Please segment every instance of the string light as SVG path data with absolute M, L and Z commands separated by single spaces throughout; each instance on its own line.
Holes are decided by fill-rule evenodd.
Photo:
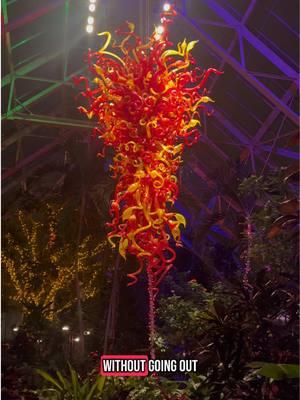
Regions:
M 95 4 L 90 4 L 89 7 L 89 11 L 91 12 L 95 12 L 96 7 Z
M 80 342 L 80 337 L 76 337 L 72 340 L 75 342 Z
M 87 22 L 89 25 L 93 25 L 94 23 L 94 17 L 90 16 L 89 16 L 87 20 Z
M 15 327 L 12 329 L 14 332 L 18 332 L 19 331 L 19 327 Z
M 98 276 L 103 268 L 103 264 L 99 255 L 106 247 L 106 240 L 95 245 L 92 236 L 86 236 L 79 245 L 75 253 L 69 243 L 62 244 L 57 241 L 57 225 L 62 208 L 55 208 L 45 205 L 46 212 L 36 215 L 35 219 L 21 211 L 17 211 L 16 220 L 19 226 L 18 237 L 9 233 L 6 235 L 7 245 L 2 251 L 2 259 L 5 270 L 9 276 L 9 280 L 14 290 L 10 298 L 23 306 L 24 315 L 30 315 L 37 307 L 42 310 L 42 316 L 51 321 L 64 310 L 72 306 L 76 299 L 71 290 L 74 286 L 76 268 L 83 276 L 82 296 L 84 300 L 94 297 L 99 289 L 97 285 Z M 67 294 L 62 305 L 57 299 L 63 290 Z M 69 331 L 69 326 L 65 325 L 61 328 L 65 332 Z M 13 331 L 17 332 L 19 328 L 14 326 Z M 20 236 L 22 240 L 20 245 Z

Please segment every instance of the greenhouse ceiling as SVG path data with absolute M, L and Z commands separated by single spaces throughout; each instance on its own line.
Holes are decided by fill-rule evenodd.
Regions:
M 221 190 L 234 178 L 263 173 L 267 170 L 289 165 L 298 158 L 297 145 L 293 139 L 298 130 L 298 2 L 294 0 L 287 3 L 278 0 L 248 1 L 230 0 L 182 0 L 175 3 L 178 14 L 171 28 L 171 40 L 176 44 L 182 37 L 199 41 L 194 53 L 195 58 L 203 68 L 214 67 L 224 71 L 223 75 L 211 78 L 208 87 L 213 93 L 214 102 L 212 116 L 204 118 L 200 141 L 189 154 L 180 175 L 183 195 L 175 205 L 181 213 L 193 221 L 193 212 L 187 199 L 192 199 L 199 214 L 208 218 L 218 212 L 222 217 L 210 228 L 209 237 L 212 241 L 236 238 L 232 225 L 232 215 L 240 212 L 241 208 L 233 190 Z M 82 0 L 55 0 L 39 1 L 3 0 L 2 5 L 2 133 L 2 188 L 5 201 L 12 202 L 19 190 L 34 190 L 38 171 L 45 166 L 51 168 L 62 162 L 66 156 L 64 145 L 72 135 L 80 135 L 84 146 L 94 125 L 77 112 L 78 89 L 73 86 L 72 78 L 86 72 L 85 56 L 88 48 L 97 49 L 101 40 L 95 33 L 108 30 L 112 32 L 126 20 L 134 22 L 139 33 L 145 38 L 159 20 L 161 2 L 153 0 L 126 0 L 126 8 L 121 0 L 101 0 L 94 11 L 89 11 L 89 2 Z M 92 12 L 94 20 L 93 32 L 86 32 L 87 18 Z M 187 235 L 183 243 L 192 248 Z M 48 185 L 50 190 L 53 183 L 50 178 Z

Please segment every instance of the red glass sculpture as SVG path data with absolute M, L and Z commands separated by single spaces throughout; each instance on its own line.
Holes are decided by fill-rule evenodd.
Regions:
M 170 245 L 171 235 L 177 247 L 181 245 L 179 228 L 187 223 L 182 215 L 171 210 L 178 195 L 177 171 L 180 165 L 184 148 L 191 146 L 199 140 L 200 110 L 206 110 L 204 104 L 212 101 L 207 95 L 205 85 L 210 74 L 221 74 L 215 68 L 201 71 L 199 67 L 194 67 L 195 61 L 190 54 L 197 41 L 179 43 L 176 50 L 169 48 L 173 45 L 168 39 L 168 26 L 176 12 L 173 8 L 161 15 L 162 26 L 159 31 L 154 32 L 147 43 L 143 44 L 140 37 L 134 32 L 134 24 L 128 22 L 124 28 L 117 30 L 116 34 L 122 38 L 119 44 L 113 42 L 111 46 L 113 51 L 108 50 L 111 40 L 111 33 L 103 32 L 98 35 L 105 38 L 105 43 L 98 52 L 89 51 L 88 56 L 89 69 L 94 77 L 92 83 L 85 77 L 75 78 L 76 83 L 84 82 L 86 88 L 81 94 L 87 99 L 87 105 L 78 109 L 90 118 L 96 119 L 97 125 L 94 129 L 94 135 L 103 140 L 104 148 L 112 147 L 115 152 L 111 169 L 117 182 L 114 197 L 110 209 L 112 220 L 109 224 L 108 240 L 114 247 L 118 244 L 120 254 L 125 258 L 127 253 L 136 256 L 140 266 L 137 271 L 128 275 L 131 286 L 137 282 L 139 274 L 145 269 L 148 277 L 149 297 L 149 321 L 151 354 L 154 358 L 155 302 L 159 284 L 170 269 L 176 256 L 174 249 Z

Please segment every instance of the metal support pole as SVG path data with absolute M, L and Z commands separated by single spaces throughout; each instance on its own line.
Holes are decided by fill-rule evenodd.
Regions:
M 6 47 L 8 54 L 8 63 L 11 77 L 12 77 L 10 84 L 9 98 L 8 101 L 7 112 L 9 112 L 14 104 L 14 98 L 16 97 L 15 84 L 15 73 L 13 60 L 12 53 L 11 37 L 9 31 L 5 30 L 5 39 Z M 2 8 L 4 17 L 4 24 L 8 24 L 8 18 L 7 1 L 3 0 L 2 4 Z
M 119 300 L 119 286 L 120 284 L 119 279 L 119 275 L 120 255 L 118 251 L 116 259 L 114 270 L 112 287 L 109 305 L 105 333 L 103 354 L 109 354 L 112 352 L 115 341 L 116 336 L 116 332 L 117 312 Z
M 70 4 L 70 0 L 65 0 L 65 7 L 64 5 L 65 11 L 64 31 L 63 43 L 64 53 L 63 72 L 63 80 L 64 82 L 67 78 L 68 60 L 69 51 L 68 44 L 68 24 L 69 20 Z
M 84 358 L 85 344 L 84 329 L 82 304 L 81 285 L 79 273 L 79 257 L 78 252 L 80 243 L 82 239 L 82 233 L 83 221 L 85 210 L 86 200 L 85 187 L 82 181 L 82 187 L 80 213 L 78 233 L 77 240 L 77 248 L 76 263 L 75 278 L 75 282 L 77 302 L 77 311 L 78 321 L 79 335 L 80 339 L 78 349 L 79 347 L 79 361 L 82 362 Z

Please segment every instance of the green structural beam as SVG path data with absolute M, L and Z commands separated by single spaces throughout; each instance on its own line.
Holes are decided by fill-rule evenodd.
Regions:
M 0 3 L 2 3 L 3 21 L 5 25 L 6 24 L 8 23 L 8 18 L 7 7 L 8 3 L 7 5 L 7 0 L 4 0 Z
M 10 85 L 9 96 L 8 100 L 7 113 L 10 113 L 12 107 L 14 95 L 15 89 L 15 80 L 14 77 Z
M 7 119 L 14 119 L 13 116 L 15 114 L 26 110 L 27 107 L 38 101 L 42 98 L 48 95 L 58 88 L 64 84 L 64 82 L 57 82 L 59 83 L 54 83 L 54 84 L 41 91 L 35 95 L 24 101 L 12 109 L 7 113 L 2 115 L 2 120 Z M 82 73 L 85 69 L 85 67 L 75 72 L 71 75 L 66 78 L 66 81 L 69 81 L 74 75 L 78 75 Z
M 11 49 L 13 50 L 19 47 L 28 43 L 38 37 L 43 33 L 45 32 L 39 32 L 33 35 L 30 35 L 30 36 L 20 41 L 13 45 L 12 45 Z
M 22 80 L 27 80 L 39 82 L 50 83 L 55 83 L 68 86 L 73 86 L 73 83 L 69 81 L 57 80 L 53 79 L 43 78 L 31 76 L 19 76 L 15 79 Z
M 60 55 L 62 51 L 61 50 L 54 53 L 50 54 L 46 56 L 41 56 L 35 59 L 35 60 L 16 70 L 15 71 L 15 75 L 20 76 L 25 75 L 31 72 L 36 69 Z M 4 87 L 9 84 L 10 84 L 14 77 L 12 74 L 8 74 L 2 79 L 2 83 L 1 86 Z
M 95 124 L 84 121 L 77 120 L 75 119 L 55 117 L 44 115 L 27 114 L 21 113 L 15 113 L 10 116 L 9 119 L 25 121 L 35 123 L 41 125 L 48 125 L 60 127 L 70 127 L 82 129 L 92 129 L 95 125 Z
M 64 51 L 63 70 L 63 79 L 65 79 L 67 75 L 68 66 L 68 62 L 69 50 L 67 44 L 68 46 L 68 34 L 69 18 L 70 8 L 70 4 L 69 0 L 65 0 L 65 2 L 64 9 L 65 7 L 64 13 L 65 11 L 64 26 L 63 45 Z
M 47 63 L 53 59 L 65 53 L 65 50 L 62 45 L 56 52 L 46 55 L 37 57 L 36 59 L 21 67 L 15 70 L 14 73 L 16 77 L 21 76 L 28 74 L 43 65 Z M 80 32 L 79 34 L 74 37 L 72 41 L 69 45 L 67 50 L 70 51 L 70 49 L 77 45 L 79 41 L 83 38 L 84 34 L 84 33 Z M 12 80 L 14 76 L 11 72 L 4 77 L 3 77 L 1 85 L 3 87 L 11 83 Z
M 9 112 L 5 114 L 3 114 L 2 119 L 12 119 L 13 114 L 22 111 L 26 110 L 27 107 L 32 104 L 36 102 L 40 99 L 46 96 L 53 91 L 62 85 L 58 83 L 54 84 L 38 93 L 30 98 L 24 101 L 20 104 L 15 107 Z

